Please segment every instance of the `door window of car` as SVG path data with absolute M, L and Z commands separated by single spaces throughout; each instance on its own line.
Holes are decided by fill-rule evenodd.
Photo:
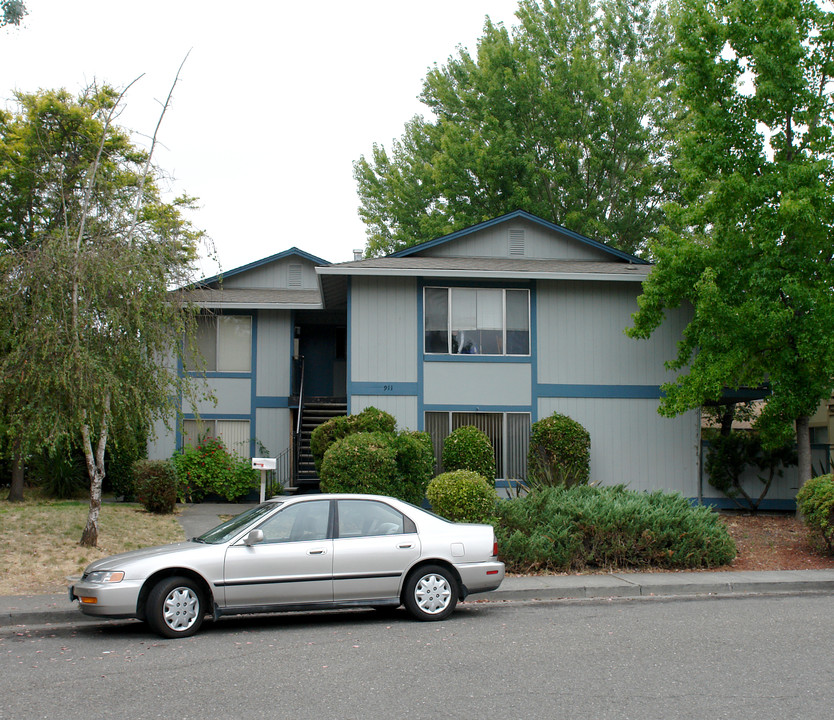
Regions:
M 400 534 L 417 531 L 412 521 L 390 506 L 378 501 L 352 500 L 343 500 L 338 502 L 338 537 L 343 538 Z
M 329 501 L 309 501 L 290 505 L 270 518 L 258 528 L 264 532 L 264 543 L 275 543 L 301 541 L 314 541 L 326 539 L 328 535 Z

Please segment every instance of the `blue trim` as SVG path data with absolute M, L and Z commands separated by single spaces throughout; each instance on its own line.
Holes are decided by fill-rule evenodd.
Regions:
M 540 396 L 538 392 L 538 383 L 539 373 L 538 366 L 539 362 L 538 357 L 538 352 L 537 293 L 538 284 L 535 284 L 530 293 L 530 338 L 531 382 L 531 423 L 538 421 L 538 400 Z
M 265 408 L 274 408 L 285 409 L 290 407 L 290 401 L 289 397 L 254 396 L 252 408 L 262 409 Z
M 380 395 L 403 396 L 417 396 L 419 389 L 418 382 L 355 382 L 351 386 L 351 393 L 358 395 Z
M 352 415 L 352 396 L 353 392 L 352 369 L 352 275 L 347 278 L 347 298 L 346 321 L 346 352 L 347 356 L 346 361 L 346 411 L 348 415 Z
M 601 398 L 612 399 L 616 398 L 623 399 L 659 399 L 663 396 L 660 387 L 651 385 L 608 385 L 586 384 L 538 384 L 535 389 L 535 398 Z
M 688 498 L 695 505 L 699 504 L 719 510 L 735 510 L 746 511 L 743 499 L 740 499 L 742 507 L 741 508 L 729 498 L 723 497 L 700 498 L 700 502 L 697 498 Z M 796 512 L 796 501 L 792 499 L 769 499 L 765 498 L 761 502 L 758 509 L 762 511 L 777 511 Z
M 292 248 L 276 254 L 224 272 L 212 277 L 202 279 L 186 287 L 185 289 L 190 289 L 218 282 L 225 278 L 254 269 L 258 268 L 270 263 L 287 257 L 296 256 L 309 261 L 318 266 L 330 266 L 330 262 L 312 255 L 293 246 Z
M 451 354 L 427 354 L 422 356 L 423 362 L 459 362 L 470 363 L 474 362 L 505 363 L 510 363 L 531 364 L 531 355 L 503 355 L 459 354 L 455 355 Z
M 523 219 L 564 235 L 581 243 L 605 252 L 633 264 L 649 265 L 651 263 L 638 257 L 610 247 L 602 243 L 522 210 L 515 211 L 468 227 L 445 236 L 410 247 L 391 254 L 387 257 L 407 257 L 427 249 L 435 247 L 490 227 L 516 219 Z
M 192 413 L 187 414 L 183 414 L 183 419 L 186 420 L 247 420 L 251 422 L 252 416 L 251 414 L 235 413 L 200 413 L 199 415 Z
M 453 404 L 449 405 L 441 404 L 423 404 L 424 412 L 473 412 L 496 413 L 531 413 L 532 409 L 530 405 L 490 405 L 486 404 L 476 405 L 471 405 Z

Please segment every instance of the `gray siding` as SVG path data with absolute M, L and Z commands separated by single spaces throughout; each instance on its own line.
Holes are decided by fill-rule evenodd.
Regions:
M 257 443 L 261 443 L 269 454 L 268 457 L 277 457 L 291 446 L 291 415 L 289 409 L 281 408 L 258 408 L 255 413 L 256 429 L 255 427 L 256 443 L 255 452 L 257 457 L 263 451 Z
M 188 414 L 210 414 L 237 415 L 244 414 L 249 415 L 251 411 L 251 380 L 247 378 L 209 378 L 206 382 L 217 400 L 216 404 L 209 399 L 198 399 L 194 404 L 183 398 L 183 413 Z
M 688 314 L 681 310 L 667 312 L 665 323 L 647 340 L 633 340 L 623 333 L 632 324 L 631 316 L 637 309 L 637 295 L 642 291 L 638 283 L 569 282 L 539 282 L 537 288 L 537 340 L 539 382 L 565 384 L 642 385 L 659 385 L 674 378 L 675 374 L 665 370 L 664 362 L 675 357 L 677 343 L 688 320 Z
M 481 230 L 430 249 L 426 254 L 443 257 L 517 257 L 571 260 L 598 260 L 610 262 L 613 258 L 610 254 L 585 244 L 574 239 L 562 236 L 536 224 L 519 219 L 510 223 L 504 223 Z M 523 254 L 510 254 L 511 233 L 523 232 Z
M 349 326 L 350 336 L 350 382 L 415 382 L 417 378 L 418 331 L 417 326 L 418 313 L 416 281 L 384 278 L 352 278 Z
M 258 312 L 257 365 L 257 396 L 288 396 L 290 392 L 291 360 L 293 351 L 292 344 L 292 319 L 290 311 L 266 311 L 262 310 Z
M 309 261 L 296 256 L 289 256 L 270 263 L 223 279 L 223 286 L 227 288 L 281 288 L 300 287 L 300 289 L 316 289 L 318 286 L 315 271 L 315 265 Z M 290 266 L 297 266 L 301 265 L 301 286 L 290 285 Z
M 583 425 L 591 435 L 591 482 L 607 485 L 625 484 L 632 490 L 644 491 L 662 490 L 680 493 L 689 498 L 698 497 L 700 426 L 699 413 L 695 411 L 673 418 L 665 418 L 657 414 L 658 400 L 640 399 L 543 398 L 539 402 L 539 417 L 543 418 L 557 412 L 567 415 Z
M 148 458 L 152 460 L 164 460 L 170 458 L 176 450 L 175 435 L 173 429 L 177 420 L 174 416 L 168 420 L 171 425 L 171 430 L 169 430 L 161 419 L 156 420 L 153 424 L 151 430 L 151 437 L 149 438 L 147 446 Z
M 449 406 L 453 405 L 495 407 L 508 407 L 529 406 L 531 402 L 531 365 L 523 363 L 456 362 L 426 362 L 424 366 L 424 400 L 427 405 Z
M 417 430 L 419 426 L 417 404 L 417 398 L 412 396 L 367 395 L 355 395 L 351 397 L 350 414 L 356 414 L 368 407 L 372 406 L 390 414 L 397 420 L 397 427 L 398 431 L 409 430 Z

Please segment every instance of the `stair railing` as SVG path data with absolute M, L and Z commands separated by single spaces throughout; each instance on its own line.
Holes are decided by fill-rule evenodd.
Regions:
M 300 364 L 300 377 L 298 406 L 296 426 L 293 439 L 293 451 L 294 458 L 292 475 L 293 481 L 293 486 L 297 485 L 299 470 L 301 447 L 301 434 L 304 394 L 304 375 L 305 365 L 303 356 L 298 356 L 298 360 Z

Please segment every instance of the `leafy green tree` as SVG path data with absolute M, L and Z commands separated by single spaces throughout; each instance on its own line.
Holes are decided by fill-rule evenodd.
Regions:
M 181 381 L 160 360 L 181 355 L 180 337 L 193 331 L 193 316 L 184 312 L 168 288 L 188 282 L 200 235 L 181 214 L 189 199 L 163 202 L 149 153 L 133 145 L 128 135 L 113 124 L 122 97 L 110 87 L 91 87 L 75 98 L 64 90 L 16 94 L 17 108 L 0 116 L 0 348 L 0 402 L 9 439 L 23 456 L 67 442 L 83 448 L 90 485 L 90 511 L 80 544 L 96 545 L 105 453 L 111 427 L 146 423 L 153 417 L 169 415 Z
M 666 145 L 660 123 L 669 106 L 662 61 L 667 40 L 663 7 L 633 0 L 522 0 L 518 10 L 519 26 L 511 33 L 487 19 L 474 56 L 463 48 L 442 67 L 434 66 L 425 79 L 421 100 L 434 119 L 417 116 L 405 124 L 404 134 L 388 149 L 375 143 L 370 158 L 361 157 L 353 166 L 361 203 L 359 212 L 367 227 L 369 257 L 392 252 L 521 208 L 630 252 L 638 251 L 655 232 L 662 215 L 660 205 L 671 177 L 659 161 Z
M 651 249 L 658 263 L 645 284 L 630 335 L 647 338 L 662 322 L 664 309 L 690 305 L 694 308 L 676 357 L 667 366 L 681 374 L 666 386 L 661 411 L 670 416 L 721 398 L 723 389 L 768 385 L 771 393 L 759 424 L 770 425 L 773 439 L 785 434 L 772 428 L 795 428 L 798 445 L 800 483 L 811 477 L 808 419 L 821 399 L 829 397 L 834 383 L 834 201 L 832 165 L 834 130 L 831 79 L 834 72 L 834 14 L 813 0 L 680 0 L 676 24 L 676 61 L 680 97 L 687 110 L 680 131 L 678 167 L 682 183 L 682 203 L 669 207 L 669 225 Z
M 19 25 L 23 18 L 28 12 L 22 0 L 0 0 L 0 27 L 8 25 Z

